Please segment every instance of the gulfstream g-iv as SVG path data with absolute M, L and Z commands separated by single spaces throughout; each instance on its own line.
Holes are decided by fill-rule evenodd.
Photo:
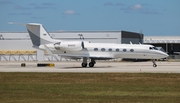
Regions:
M 153 63 L 154 68 L 155 67 L 158 65 L 155 63 L 155 59 L 165 58 L 168 57 L 168 54 L 159 50 L 155 47 L 151 45 L 147 45 L 129 44 L 124 44 L 104 43 L 93 43 L 86 41 L 82 40 L 84 39 L 82 37 L 81 40 L 77 41 L 61 40 L 57 40 L 52 38 L 42 25 L 43 24 L 33 23 L 27 23 L 26 26 L 29 34 L 32 41 L 33 47 L 39 49 L 43 50 L 49 52 L 47 53 L 62 55 L 60 56 L 74 59 L 82 59 L 82 63 L 81 66 L 83 67 L 87 67 L 88 64 L 90 68 L 91 67 L 94 67 L 95 63 L 96 65 L 96 60 L 104 60 L 120 58 L 143 59 L 152 59 Z M 89 60 L 89 64 L 88 62 Z

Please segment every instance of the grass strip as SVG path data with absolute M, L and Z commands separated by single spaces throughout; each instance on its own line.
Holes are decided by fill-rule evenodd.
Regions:
M 118 102 L 125 103 L 178 103 L 180 100 L 180 74 L 172 74 L 140 73 L 0 73 L 0 102 L 3 103 L 25 103 L 23 102 L 30 103 L 41 103 L 39 102 L 48 103 L 61 103 L 59 102 L 66 103 L 77 103 L 81 102 L 90 103 L 116 103 Z

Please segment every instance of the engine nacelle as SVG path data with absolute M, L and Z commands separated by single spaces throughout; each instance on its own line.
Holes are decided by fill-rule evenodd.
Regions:
M 71 51 L 77 51 L 82 50 L 82 42 L 80 41 L 70 41 L 66 42 L 68 41 L 62 41 L 64 42 L 59 42 L 54 44 L 54 48 L 57 50 Z

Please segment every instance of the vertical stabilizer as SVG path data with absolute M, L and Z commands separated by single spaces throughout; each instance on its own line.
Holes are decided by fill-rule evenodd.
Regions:
M 33 44 L 33 46 L 37 46 L 51 43 L 53 42 L 53 39 L 52 38 L 47 31 L 43 28 L 42 24 L 34 23 L 30 23 L 26 24 L 27 29 Z

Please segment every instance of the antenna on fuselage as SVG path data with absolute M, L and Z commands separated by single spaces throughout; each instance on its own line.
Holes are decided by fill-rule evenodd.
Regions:
M 131 40 L 130 43 L 131 44 L 132 44 Z

